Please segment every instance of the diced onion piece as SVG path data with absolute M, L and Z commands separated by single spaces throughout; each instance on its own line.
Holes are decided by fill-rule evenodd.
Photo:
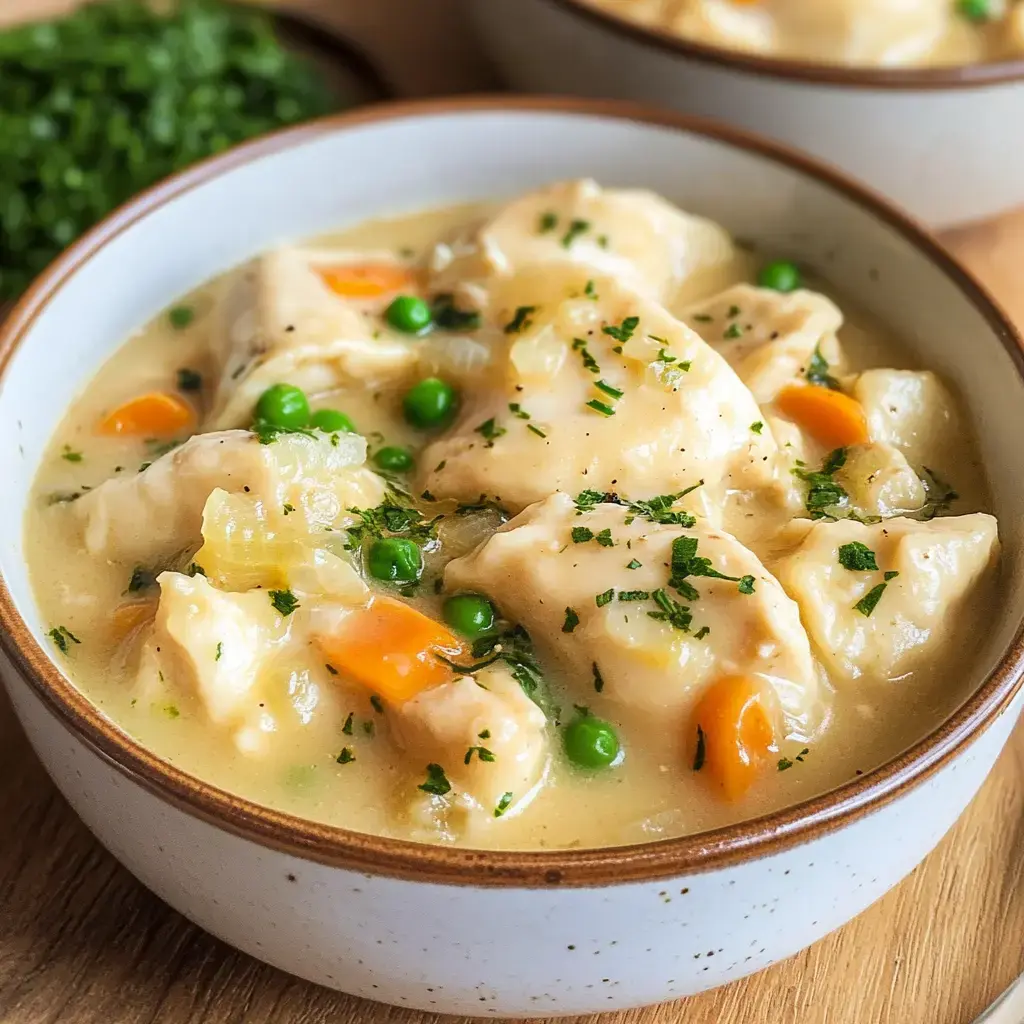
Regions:
M 286 569 L 290 589 L 300 594 L 321 596 L 339 599 L 343 602 L 357 604 L 365 602 L 369 589 L 352 564 L 330 551 L 323 549 L 314 549 L 306 552 L 302 560 Z
M 124 639 L 144 623 L 155 615 L 157 605 L 152 601 L 133 601 L 120 605 L 115 609 L 111 617 L 111 633 L 119 640 Z
M 510 359 L 519 375 L 523 378 L 553 379 L 558 374 L 568 355 L 568 345 L 550 326 L 514 342 L 510 352 Z
M 242 494 L 231 494 L 219 488 L 211 493 L 204 508 L 202 533 L 204 542 L 194 559 L 211 581 L 232 590 L 241 591 L 254 588 L 284 586 L 287 582 L 287 567 L 298 563 L 307 552 L 294 536 L 282 536 L 269 524 L 266 507 Z

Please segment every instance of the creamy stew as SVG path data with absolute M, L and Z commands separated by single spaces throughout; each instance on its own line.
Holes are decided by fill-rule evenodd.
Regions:
M 843 65 L 897 67 L 963 64 L 1024 57 L 1024 3 L 1019 0 L 587 0 L 592 5 L 653 28 L 667 30 L 686 39 L 764 56 Z
M 857 777 L 920 739 L 964 698 L 999 549 L 969 424 L 946 382 L 910 364 L 885 328 L 804 284 L 805 270 L 740 249 L 722 228 L 650 194 L 579 181 L 552 186 L 495 208 L 460 208 L 358 227 L 340 236 L 270 252 L 181 300 L 127 341 L 69 410 L 40 468 L 26 523 L 26 550 L 57 660 L 104 713 L 159 756 L 220 787 L 303 817 L 382 835 L 483 847 L 609 846 L 702 830 L 773 811 Z

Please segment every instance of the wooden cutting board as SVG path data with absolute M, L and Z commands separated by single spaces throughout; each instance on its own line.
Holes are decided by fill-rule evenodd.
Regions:
M 49 782 L 0 695 L 0 1024 L 381 1024 L 430 1024 L 443 1018 L 361 1001 L 298 981 L 233 950 L 195 928 L 148 893 L 93 840 Z M 968 1024 L 1024 967 L 1024 730 L 1019 728 L 988 782 L 953 832 L 911 877 L 855 921 L 789 962 L 701 997 L 642 1010 L 591 1018 L 610 1024 Z M 288 6 L 302 9 L 345 31 L 378 61 L 395 90 L 404 95 L 425 95 L 494 87 L 489 70 L 458 17 L 456 0 L 288 0 Z M 1024 323 L 1024 211 L 947 237 L 948 243 L 983 279 L 1020 323 Z M 0 0 L 0 22 L 68 7 L 73 0 Z

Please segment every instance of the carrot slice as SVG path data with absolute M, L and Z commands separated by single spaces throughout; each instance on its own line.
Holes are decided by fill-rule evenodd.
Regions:
M 387 263 L 365 263 L 316 268 L 318 273 L 328 287 L 338 295 L 347 298 L 375 298 L 409 289 L 415 285 L 415 278 L 412 272 L 404 267 Z
M 704 772 L 729 802 L 739 800 L 755 781 L 775 741 L 773 725 L 764 705 L 764 685 L 750 676 L 732 676 L 719 679 L 706 690 L 695 707 L 691 720 L 692 735 L 698 739 L 694 766 Z
M 195 421 L 195 413 L 191 405 L 177 396 L 159 392 L 152 392 L 132 399 L 115 409 L 100 421 L 97 429 L 101 434 L 137 436 L 156 438 L 171 437 L 192 428 Z
M 444 626 L 403 603 L 387 597 L 375 596 L 368 607 L 345 618 L 340 633 L 319 637 L 319 643 L 333 668 L 358 682 L 391 703 L 403 703 L 423 691 L 454 679 L 455 671 L 436 655 L 459 662 L 470 661 L 470 652 L 467 646 Z
M 859 402 L 841 392 L 817 385 L 787 385 L 779 393 L 775 401 L 781 412 L 795 422 L 821 444 L 830 449 L 865 443 L 869 440 L 867 425 L 863 409 Z

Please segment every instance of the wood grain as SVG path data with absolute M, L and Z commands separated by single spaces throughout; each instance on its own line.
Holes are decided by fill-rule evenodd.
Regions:
M 94 841 L 49 782 L 0 694 L 0 1023 L 15 1024 L 428 1024 L 449 1019 L 365 1002 L 302 983 L 236 952 L 192 926 L 149 894 Z M 988 782 L 952 833 L 912 876 L 855 921 L 802 954 L 759 975 L 693 999 L 632 1012 L 589 1018 L 602 1024 L 968 1024 L 1024 967 L 1024 729 L 1018 729 Z M 405 94 L 430 94 L 490 86 L 489 76 L 457 16 L 455 0 L 290 0 L 327 21 L 343 27 L 384 64 L 392 82 Z M 958 232 L 946 239 L 1024 324 L 1024 216 L 1024 212 L 988 225 Z M 70 0 L 0 0 L 0 22 L 66 5 Z

